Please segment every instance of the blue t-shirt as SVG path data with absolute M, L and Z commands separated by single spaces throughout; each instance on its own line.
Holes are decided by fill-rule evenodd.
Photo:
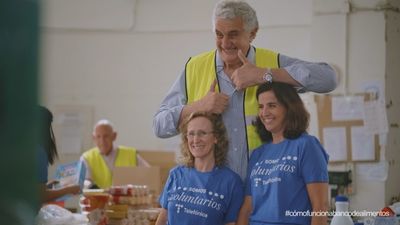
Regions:
M 252 196 L 252 204 L 253 210 L 250 219 L 250 224 L 310 224 L 312 218 L 308 216 L 286 216 L 286 211 L 308 211 L 311 213 L 312 209 L 307 190 L 306 185 L 310 183 L 321 182 L 328 182 L 328 175 L 327 166 L 329 157 L 318 140 L 314 137 L 303 133 L 298 139 L 287 139 L 277 144 L 267 143 L 254 150 L 250 159 L 246 187 L 246 195 Z
M 37 170 L 38 182 L 42 184 L 46 184 L 48 180 L 48 163 L 49 165 L 47 153 L 43 147 L 39 147 L 37 154 Z
M 226 167 L 215 167 L 211 172 L 200 172 L 193 168 L 189 168 L 184 166 L 177 166 L 171 170 L 160 199 L 160 203 L 163 208 L 167 209 L 168 213 L 168 225 L 205 225 L 203 224 L 221 225 L 236 221 L 241 206 L 243 201 L 244 193 L 243 183 L 238 175 Z

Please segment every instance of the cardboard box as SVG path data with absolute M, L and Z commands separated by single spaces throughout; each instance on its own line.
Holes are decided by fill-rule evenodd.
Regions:
M 152 166 L 158 166 L 160 169 L 160 178 L 161 190 L 162 190 L 168 177 L 169 173 L 170 170 L 177 165 L 176 160 L 176 156 L 175 152 L 171 151 L 167 151 L 147 150 L 139 150 L 138 153 L 142 157 Z
M 137 153 L 151 165 L 151 167 L 115 167 L 113 173 L 113 185 L 122 185 L 131 184 L 142 185 L 146 185 L 158 195 L 162 191 L 169 174 L 170 170 L 177 165 L 176 163 L 175 152 L 162 151 L 150 150 L 141 150 Z
M 113 186 L 118 186 L 130 184 L 137 185 L 147 185 L 152 192 L 159 194 L 162 189 L 160 178 L 160 168 L 157 166 L 153 166 L 151 167 L 115 167 L 113 171 Z

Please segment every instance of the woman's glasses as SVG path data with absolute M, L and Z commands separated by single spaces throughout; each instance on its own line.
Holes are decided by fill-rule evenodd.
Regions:
M 209 134 L 211 134 L 214 132 L 212 131 L 208 132 L 201 130 L 197 130 L 199 131 L 191 131 L 186 133 L 186 137 L 189 139 L 193 139 L 196 136 L 200 138 L 202 138 Z

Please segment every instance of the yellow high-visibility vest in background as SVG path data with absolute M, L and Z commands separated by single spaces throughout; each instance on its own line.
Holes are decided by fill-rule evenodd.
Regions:
M 100 153 L 99 148 L 95 147 L 82 154 L 91 170 L 91 178 L 94 183 L 100 188 L 108 188 L 112 186 L 112 173 Z M 118 146 L 116 158 L 114 164 L 115 167 L 137 167 L 136 156 L 136 149 L 134 148 L 123 146 Z

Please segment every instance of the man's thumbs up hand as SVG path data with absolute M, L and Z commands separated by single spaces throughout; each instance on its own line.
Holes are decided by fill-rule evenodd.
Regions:
M 241 50 L 238 51 L 238 56 L 242 63 L 242 66 L 235 70 L 232 74 L 231 78 L 237 90 L 241 90 L 251 86 L 254 86 L 263 83 L 263 71 L 266 69 L 259 68 L 250 62 L 248 60 Z
M 200 100 L 200 104 L 202 104 L 202 109 L 205 111 L 214 113 L 219 114 L 223 113 L 223 112 L 227 107 L 229 103 L 229 96 L 225 94 L 217 92 L 215 92 L 215 89 L 217 84 L 217 80 L 214 80 L 210 87 L 209 91 L 206 96 L 205 96 Z

